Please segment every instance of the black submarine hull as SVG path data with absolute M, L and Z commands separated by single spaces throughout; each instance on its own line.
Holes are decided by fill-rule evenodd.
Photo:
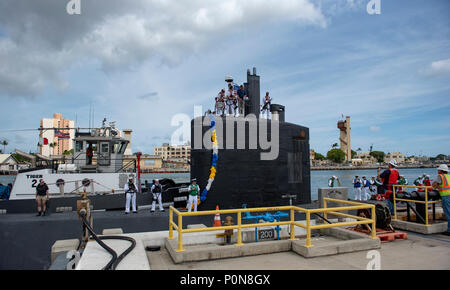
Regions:
M 248 131 L 251 127 L 259 129 L 256 135 L 258 141 L 261 133 L 260 119 L 229 118 L 216 116 L 215 123 L 223 122 L 222 129 L 218 125 L 216 132 L 219 143 L 218 159 L 215 178 L 204 202 L 199 205 L 198 210 L 213 210 L 218 205 L 220 209 L 240 208 L 245 204 L 249 207 L 273 206 L 288 205 L 290 200 L 282 196 L 291 195 L 296 195 L 295 203 L 307 204 L 311 202 L 310 181 L 309 128 L 285 122 L 277 122 L 279 132 L 278 155 L 274 160 L 262 160 L 261 153 L 266 153 L 271 150 L 263 150 L 259 143 L 256 149 L 249 149 Z M 212 160 L 212 150 L 207 148 L 207 144 L 196 144 L 200 139 L 195 137 L 195 130 L 201 130 L 203 136 L 207 136 L 208 127 L 200 124 L 207 124 L 206 117 L 191 121 L 191 178 L 196 178 L 202 193 L 208 182 Z M 237 148 L 238 132 L 238 122 L 246 122 L 246 128 L 245 141 L 241 140 L 247 149 L 226 149 L 230 147 Z M 271 120 L 267 120 L 268 139 L 272 139 Z M 226 135 L 227 130 L 233 133 Z M 229 138 L 233 138 L 233 142 L 229 142 Z M 234 126 L 234 130 L 228 128 Z

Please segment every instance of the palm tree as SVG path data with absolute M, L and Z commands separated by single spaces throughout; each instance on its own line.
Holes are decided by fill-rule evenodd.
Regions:
M 5 138 L 1 143 L 1 145 L 5 146 L 4 147 L 3 151 L 5 154 L 6 151 L 6 147 L 9 143 L 8 142 Z
M 334 143 L 332 146 L 333 150 L 334 149 L 338 147 L 338 143 Z
M 52 148 L 52 149 L 57 146 L 57 143 L 55 142 L 51 143 L 49 143 L 50 148 Z M 50 154 L 53 154 L 53 149 L 52 151 L 51 149 L 52 153 Z

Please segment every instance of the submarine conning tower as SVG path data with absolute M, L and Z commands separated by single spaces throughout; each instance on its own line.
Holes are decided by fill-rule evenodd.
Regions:
M 214 180 L 207 194 L 206 199 L 198 205 L 198 210 L 214 210 L 218 204 L 220 209 L 241 208 L 245 203 L 248 208 L 273 206 L 290 205 L 290 199 L 286 196 L 296 196 L 291 201 L 295 204 L 305 204 L 311 202 L 310 184 L 310 163 L 309 128 L 291 123 L 285 121 L 285 107 L 277 104 L 270 104 L 271 120 L 260 118 L 260 76 L 256 75 L 256 68 L 253 72 L 247 71 L 247 82 L 243 84 L 249 99 L 246 103 L 245 116 L 223 116 L 215 115 L 211 117 L 207 115 L 191 119 L 191 178 L 196 178 L 202 192 L 210 181 L 212 164 L 216 164 Z M 218 150 L 218 161 L 213 161 L 211 121 L 214 121 Z

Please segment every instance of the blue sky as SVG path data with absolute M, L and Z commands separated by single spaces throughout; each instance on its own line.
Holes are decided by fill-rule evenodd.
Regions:
M 11 132 L 5 130 L 37 128 L 42 117 L 52 117 L 54 112 L 62 113 L 66 118 L 79 120 L 77 126 L 88 126 L 89 104 L 95 105 L 95 119 L 98 125 L 104 117 L 116 121 L 120 129 L 133 128 L 133 151 L 152 152 L 152 147 L 170 141 L 170 137 L 177 128 L 170 125 L 173 115 L 184 113 L 192 117 L 194 105 L 202 105 L 204 109 L 213 108 L 213 98 L 224 85 L 224 75 L 231 75 L 240 83 L 245 82 L 247 68 L 256 67 L 261 79 L 261 92 L 270 91 L 275 103 L 286 105 L 286 121 L 310 127 L 311 147 L 324 155 L 339 138 L 336 123 L 342 114 L 352 116 L 352 149 L 362 148 L 366 152 L 373 143 L 374 149 L 387 152 L 400 151 L 410 155 L 425 155 L 450 154 L 450 107 L 449 101 L 450 88 L 450 1 L 381 0 L 381 15 L 369 15 L 366 10 L 367 0 L 279 1 L 271 0 L 191 1 L 188 5 L 179 1 L 128 1 L 126 5 L 119 1 L 82 2 L 82 15 L 67 16 L 64 1 L 45 0 L 37 2 L 5 0 L 0 5 L 0 99 L 4 113 L 0 115 L 0 137 L 9 140 L 8 152 L 16 148 L 26 151 L 36 151 L 38 132 Z

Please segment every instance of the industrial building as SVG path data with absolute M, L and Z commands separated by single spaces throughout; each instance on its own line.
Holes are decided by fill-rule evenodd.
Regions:
M 154 147 L 154 155 L 161 156 L 164 161 L 168 160 L 172 161 L 185 162 L 187 163 L 190 159 L 191 153 L 191 149 L 190 145 L 176 145 L 172 146 L 167 143 L 163 143 L 162 146 L 156 147 Z

